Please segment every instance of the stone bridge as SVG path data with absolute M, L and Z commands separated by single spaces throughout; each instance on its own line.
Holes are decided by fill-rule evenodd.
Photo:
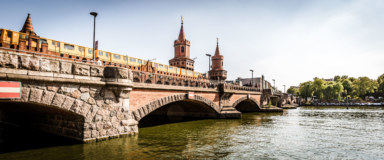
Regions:
M 81 141 L 89 142 L 138 133 L 138 126 L 154 125 L 160 122 L 175 122 L 192 119 L 215 118 L 241 118 L 241 112 L 270 111 L 282 111 L 278 108 L 263 107 L 263 101 L 267 97 L 253 88 L 236 86 L 225 84 L 219 84 L 214 87 L 182 86 L 176 86 L 164 84 L 153 84 L 133 82 L 134 74 L 128 68 L 114 67 L 106 67 L 54 58 L 45 57 L 28 54 L 0 51 L 0 81 L 16 81 L 22 83 L 20 99 L 6 99 L 0 100 L 0 122 L 43 131 Z

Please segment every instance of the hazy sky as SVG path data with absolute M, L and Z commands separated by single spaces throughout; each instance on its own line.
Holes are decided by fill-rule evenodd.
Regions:
M 93 10 L 99 13 L 97 20 L 96 38 L 99 42 L 99 48 L 105 50 L 144 59 L 157 58 L 156 62 L 167 64 L 174 54 L 173 41 L 177 39 L 180 28 L 180 16 L 184 16 L 184 28 L 187 39 L 191 41 L 191 58 L 197 57 L 195 64 L 195 70 L 202 72 L 206 72 L 208 68 L 208 59 L 204 54 L 209 53 L 213 54 L 216 46 L 216 37 L 219 37 L 220 52 L 224 55 L 224 67 L 228 72 L 228 79 L 251 76 L 249 69 L 255 70 L 254 76 L 260 76 L 264 74 L 267 80 L 276 79 L 276 86 L 281 89 L 284 84 L 288 86 L 297 85 L 314 77 L 330 78 L 335 75 L 366 76 L 375 79 L 384 72 L 384 0 L 318 0 L 272 0 L 256 1 L 234 0 L 230 1 L 218 0 L 185 1 L 181 0 L 168 1 L 164 0 L 154 1 L 74 1 L 53 0 L 45 1 L 20 1 L 14 0 L 3 2 L 0 6 L 0 28 L 4 28 L 19 31 L 24 23 L 27 13 L 31 13 L 33 25 L 36 33 L 41 36 L 62 41 L 92 47 L 93 17 L 88 13 Z

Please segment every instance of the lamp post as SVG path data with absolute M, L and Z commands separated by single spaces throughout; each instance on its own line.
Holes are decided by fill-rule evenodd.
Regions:
M 253 85 L 253 74 L 254 70 L 250 69 L 251 73 L 251 88 Z
M 211 68 L 211 63 L 210 65 L 211 59 L 212 54 L 211 56 L 211 54 L 207 54 L 205 55 L 209 57 L 209 67 L 207 75 L 208 79 L 209 77 L 209 72 Z
M 284 86 L 284 92 L 282 93 L 285 93 L 285 89 L 286 85 L 282 85 Z
M 274 84 L 273 87 L 275 90 L 275 79 L 272 79 Z
M 97 12 L 90 12 L 90 15 L 94 16 L 94 24 L 93 39 L 93 55 L 92 60 L 94 63 L 95 55 L 95 34 L 96 20 L 96 16 L 98 15 Z

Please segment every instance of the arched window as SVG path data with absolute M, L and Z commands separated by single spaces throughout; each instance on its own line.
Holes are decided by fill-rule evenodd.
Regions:
M 184 47 L 182 45 L 181 50 L 181 52 L 184 53 Z

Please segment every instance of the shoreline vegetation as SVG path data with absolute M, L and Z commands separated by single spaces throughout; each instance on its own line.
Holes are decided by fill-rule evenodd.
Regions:
M 371 79 L 367 77 L 349 77 L 346 75 L 341 76 L 337 75 L 333 78 L 327 79 L 315 77 L 312 81 L 307 81 L 302 83 L 297 87 L 292 86 L 286 91 L 289 93 L 300 97 L 300 105 L 303 106 L 311 105 L 314 106 L 352 106 L 384 106 L 384 73 L 376 79 Z

